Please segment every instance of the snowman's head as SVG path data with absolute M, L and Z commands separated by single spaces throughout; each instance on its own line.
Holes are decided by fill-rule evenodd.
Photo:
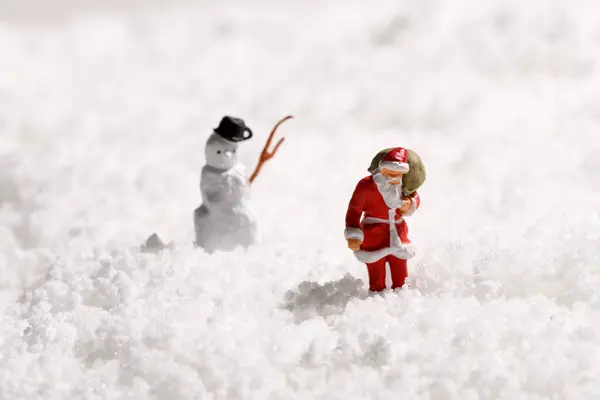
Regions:
M 237 155 L 238 143 L 228 141 L 213 132 L 207 141 L 205 149 L 206 164 L 212 167 L 226 170 L 232 168 L 237 163 L 238 159 Z

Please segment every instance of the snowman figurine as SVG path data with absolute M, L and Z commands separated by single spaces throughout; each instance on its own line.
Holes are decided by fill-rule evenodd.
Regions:
M 240 246 L 246 248 L 258 242 L 259 238 L 256 220 L 248 202 L 250 186 L 259 174 L 264 164 L 273 158 L 285 138 L 280 139 L 271 152 L 269 147 L 280 124 L 293 117 L 287 115 L 274 126 L 260 155 L 258 163 L 249 179 L 246 176 L 244 167 L 237 159 L 238 143 L 249 139 L 254 135 L 241 119 L 225 116 L 208 139 L 205 148 L 206 165 L 202 168 L 200 187 L 203 203 L 194 211 L 195 245 L 211 253 L 217 250 L 230 251 Z M 165 244 L 155 232 L 139 247 L 143 253 L 158 253 L 167 248 L 173 248 L 174 243 Z
M 233 250 L 239 246 L 246 248 L 258 242 L 259 238 L 256 219 L 248 201 L 250 185 L 250 180 L 246 177 L 245 168 L 238 160 L 238 147 L 240 142 L 250 139 L 253 135 L 252 131 L 247 127 L 242 119 L 225 116 L 206 142 L 205 151 L 206 165 L 202 168 L 200 186 L 202 203 L 194 212 L 194 221 L 196 241 L 196 245 L 208 252 Z

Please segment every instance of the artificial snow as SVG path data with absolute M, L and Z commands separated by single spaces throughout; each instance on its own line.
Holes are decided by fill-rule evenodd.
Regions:
M 177 8 L 77 9 L 57 10 L 50 21 L 8 19 L 26 12 L 0 15 L 0 399 L 588 399 L 600 397 L 600 205 L 599 67 L 600 9 L 596 1 L 380 1 L 375 4 L 356 1 L 284 1 L 180 3 Z M 343 239 L 345 209 L 356 182 L 366 175 L 373 153 L 392 145 L 416 149 L 427 167 L 428 179 L 419 192 L 423 203 L 409 221 L 410 237 L 419 250 L 409 262 L 410 288 L 368 297 L 366 268 L 355 259 Z M 238 151 L 241 163 L 253 168 L 272 125 L 284 115 L 295 115 L 295 123 L 285 126 L 286 141 L 252 186 L 252 202 L 264 238 L 255 247 L 210 253 L 195 247 L 191 212 L 202 202 L 197 180 L 205 162 L 204 145 L 217 120 L 228 113 L 244 119 L 256 135 Z M 153 231 L 170 245 L 150 254 L 139 247 Z

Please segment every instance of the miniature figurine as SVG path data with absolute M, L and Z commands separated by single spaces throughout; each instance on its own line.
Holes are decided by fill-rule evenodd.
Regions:
M 389 264 L 392 281 L 392 289 L 403 287 L 408 274 L 406 261 L 415 255 L 415 250 L 408 237 L 408 227 L 404 218 L 411 215 L 420 207 L 420 197 L 416 190 L 425 182 L 425 171 L 422 161 L 414 151 L 400 147 L 381 150 L 374 158 L 368 170 L 372 174 L 359 181 L 350 200 L 346 216 L 346 226 L 344 235 L 350 248 L 358 260 L 366 264 L 368 272 L 370 292 L 380 292 L 386 289 L 386 263 Z
M 237 152 L 239 143 L 252 138 L 253 134 L 242 119 L 225 116 L 208 139 L 205 147 L 206 165 L 202 168 L 200 187 L 202 198 L 202 204 L 194 212 L 194 221 L 196 241 L 196 245 L 203 248 L 208 252 L 213 252 L 217 250 L 230 251 L 239 246 L 246 248 L 258 242 L 259 238 L 256 218 L 249 204 L 249 192 L 250 186 L 260 171 L 264 163 L 274 156 L 284 139 L 280 139 L 272 152 L 268 150 L 277 127 L 292 116 L 286 117 L 279 122 L 272 131 L 262 152 L 256 169 L 249 179 L 245 176 L 245 168 L 238 160 Z

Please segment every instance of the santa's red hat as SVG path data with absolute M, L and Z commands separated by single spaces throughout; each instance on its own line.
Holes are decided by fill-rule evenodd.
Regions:
M 405 173 L 409 171 L 408 156 L 408 151 L 404 148 L 398 147 L 390 150 L 382 159 L 379 164 L 379 168 L 380 170 L 384 168 L 396 171 Z

